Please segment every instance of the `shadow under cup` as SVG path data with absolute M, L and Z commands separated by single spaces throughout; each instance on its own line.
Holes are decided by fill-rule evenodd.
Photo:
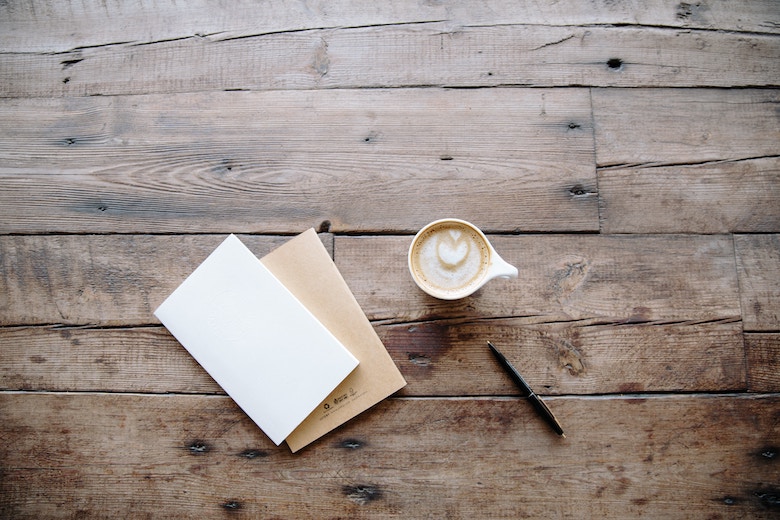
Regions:
M 456 219 L 446 219 L 430 223 L 418 232 L 409 248 L 409 270 L 417 285 L 428 294 L 440 299 L 452 300 L 465 297 L 473 293 L 483 285 L 488 274 L 491 260 L 491 249 L 487 240 L 480 230 L 467 222 Z

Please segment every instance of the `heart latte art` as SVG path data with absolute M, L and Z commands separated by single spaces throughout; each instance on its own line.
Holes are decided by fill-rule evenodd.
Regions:
M 467 260 L 471 249 L 471 241 L 465 238 L 461 230 L 451 229 L 437 235 L 436 242 L 436 255 L 442 265 L 446 268 L 454 269 Z
M 445 222 L 429 229 L 419 236 L 413 247 L 411 261 L 413 271 L 418 280 L 438 292 L 457 293 L 478 285 L 487 271 L 489 260 L 488 247 L 478 232 L 465 225 L 454 222 Z

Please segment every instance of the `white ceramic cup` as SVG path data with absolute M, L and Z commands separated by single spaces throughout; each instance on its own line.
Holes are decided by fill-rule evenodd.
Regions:
M 434 221 L 422 228 L 413 239 L 408 254 L 408 264 L 411 275 L 418 287 L 428 294 L 437 298 L 447 300 L 455 300 L 469 296 L 479 289 L 490 280 L 498 277 L 507 278 L 514 278 L 518 276 L 518 269 L 505 261 L 498 255 L 482 231 L 471 223 L 459 219 L 449 218 Z

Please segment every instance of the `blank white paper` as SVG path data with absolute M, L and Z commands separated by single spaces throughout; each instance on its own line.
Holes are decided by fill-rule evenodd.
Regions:
M 301 423 L 358 364 L 358 360 L 301 304 L 236 236 L 230 235 L 153 313 L 227 393 L 268 436 L 277 446 Z

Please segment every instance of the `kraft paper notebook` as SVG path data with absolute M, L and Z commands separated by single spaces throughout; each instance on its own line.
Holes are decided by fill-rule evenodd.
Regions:
M 261 259 L 262 263 L 344 344 L 361 363 L 287 438 L 287 445 L 295 452 L 406 386 L 406 382 L 364 313 L 315 231 L 310 229 L 286 243 Z
M 231 235 L 156 309 L 155 314 L 176 338 L 261 429 L 278 445 L 353 371 L 359 362 L 342 344 L 257 258 L 237 237 Z

